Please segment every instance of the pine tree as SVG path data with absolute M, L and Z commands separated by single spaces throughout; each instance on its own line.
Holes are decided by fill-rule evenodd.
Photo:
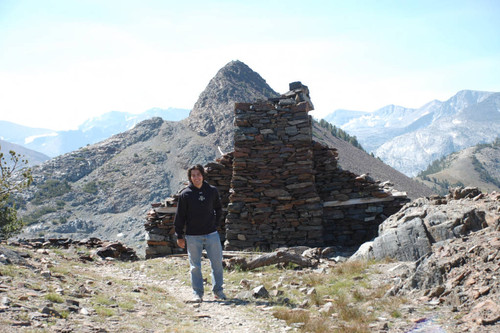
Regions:
M 22 158 L 20 154 L 18 154 L 11 150 L 9 153 L 11 163 L 9 163 L 4 156 L 4 153 L 0 152 L 0 239 L 5 239 L 20 231 L 23 226 L 22 220 L 17 217 L 17 211 L 14 203 L 10 200 L 12 194 L 20 193 L 31 184 L 32 180 L 31 170 L 25 166 L 29 162 Z

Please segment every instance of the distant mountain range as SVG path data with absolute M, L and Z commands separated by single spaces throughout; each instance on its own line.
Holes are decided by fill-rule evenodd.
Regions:
M 480 143 L 490 143 L 500 136 L 500 93 L 464 90 L 444 102 L 434 100 L 417 109 L 404 108 L 400 106 L 390 105 L 371 113 L 360 111 L 337 110 L 324 118 L 351 135 L 355 135 L 362 146 L 369 152 L 373 153 L 389 165 L 409 176 L 416 176 L 418 172 L 423 170 L 433 161 L 449 154 Z
M 56 157 L 33 168 L 34 186 L 19 200 L 20 214 L 30 225 L 22 232 L 21 237 L 69 237 L 77 239 L 93 236 L 110 240 L 119 240 L 138 249 L 144 249 L 145 244 L 143 224 L 151 203 L 158 202 L 177 192 L 187 181 L 186 170 L 192 164 L 213 162 L 220 155 L 219 148 L 225 152 L 233 151 L 234 126 L 234 102 L 252 102 L 278 96 L 262 77 L 240 61 L 232 61 L 218 71 L 201 94 L 188 118 L 174 122 L 155 117 L 141 122 L 133 128 L 113 136 L 105 140 Z M 340 167 L 358 174 L 369 173 L 372 178 L 393 182 L 397 190 L 407 191 L 412 198 L 432 194 L 430 189 L 416 182 L 352 145 L 335 137 L 325 128 L 320 127 L 316 121 L 313 130 L 314 139 L 325 143 L 338 149 Z
M 106 139 L 115 134 L 123 132 L 132 128 L 141 121 L 155 117 L 159 117 L 165 120 L 178 121 L 188 117 L 190 110 L 174 108 L 162 109 L 156 107 L 139 114 L 134 114 L 116 111 L 112 111 L 85 121 L 77 130 L 55 131 L 49 129 L 33 128 L 28 127 L 5 121 L 0 121 L 0 127 L 1 139 L 44 154 L 50 157 L 58 156 Z M 30 156 L 26 157 L 30 160 Z

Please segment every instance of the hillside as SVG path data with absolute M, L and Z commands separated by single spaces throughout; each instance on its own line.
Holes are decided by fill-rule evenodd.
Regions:
M 142 122 L 132 129 L 100 142 L 57 157 L 33 169 L 34 185 L 20 203 L 20 214 L 29 225 L 19 237 L 35 237 L 39 236 L 54 237 L 62 235 L 79 239 L 92 235 L 103 239 L 120 240 L 140 250 L 145 247 L 143 222 L 151 203 L 160 201 L 177 192 L 186 180 L 186 170 L 190 165 L 199 163 L 204 164 L 214 160 L 219 154 L 218 146 L 233 141 L 227 132 L 232 128 L 234 103 L 238 101 L 250 101 L 256 99 L 266 99 L 269 95 L 262 95 L 261 91 L 270 93 L 263 79 L 241 62 L 231 62 L 217 73 L 200 97 L 188 119 L 178 122 L 164 121 L 160 118 L 153 118 Z M 225 136 L 207 132 L 194 132 L 191 128 L 197 129 L 196 124 L 203 126 L 204 122 L 215 123 Z M 203 113 L 201 106 L 207 106 L 207 114 Z
M 44 154 L 37 151 L 32 150 L 16 144 L 2 140 L 0 140 L 0 145 L 1 151 L 4 155 L 5 159 L 9 166 L 11 164 L 10 158 L 8 158 L 9 151 L 14 151 L 22 156 L 22 158 L 27 160 L 28 162 L 27 166 L 31 167 L 32 166 L 40 164 L 50 159 L 50 157 Z
M 91 235 L 105 239 L 119 239 L 128 244 L 138 247 L 144 246 L 143 219 L 151 203 L 160 201 L 181 187 L 188 166 L 195 163 L 202 163 L 215 158 L 216 150 L 210 143 L 205 141 L 181 123 L 168 122 L 158 118 L 152 118 L 139 124 L 132 130 L 119 134 L 99 143 L 55 158 L 33 169 L 35 187 L 29 192 L 22 210 L 20 212 L 27 223 L 38 223 L 25 229 L 22 236 L 49 236 L 64 235 L 80 239 Z
M 234 103 L 267 98 L 276 95 L 259 75 L 242 62 L 233 61 L 220 70 L 201 94 L 188 119 L 178 122 L 164 121 L 160 118 L 153 118 L 142 122 L 132 129 L 116 135 L 103 141 L 55 158 L 33 169 L 34 187 L 18 202 L 21 206 L 20 214 L 29 225 L 20 236 L 29 238 L 41 236 L 50 237 L 71 237 L 77 239 L 92 236 L 110 240 L 119 240 L 141 251 L 145 248 L 145 232 L 143 224 L 151 203 L 161 201 L 178 191 L 186 180 L 186 171 L 189 166 L 196 163 L 205 164 L 220 156 L 219 147 L 225 152 L 231 151 L 233 137 Z M 340 167 L 362 173 L 369 173 L 382 181 L 395 179 L 401 191 L 408 191 L 411 197 L 425 195 L 431 192 L 404 176 L 399 180 L 392 169 L 351 145 L 334 138 L 327 132 L 315 129 L 323 141 L 338 147 L 341 156 Z
M 322 259 L 318 268 L 290 269 L 278 265 L 251 271 L 225 271 L 226 301 L 214 300 L 207 284 L 205 301 L 200 304 L 188 304 L 191 294 L 189 278 L 189 265 L 186 257 L 176 256 L 143 261 L 121 262 L 111 257 L 103 258 L 96 254 L 99 248 L 76 243 L 68 248 L 30 243 L 21 246 L 0 244 L 0 255 L 4 258 L 0 265 L 0 290 L 2 297 L 0 304 L 0 324 L 4 333 L 25 331 L 44 332 L 223 332 L 235 333 L 366 332 L 390 327 L 395 331 L 407 330 L 417 327 L 416 319 L 436 314 L 436 309 L 417 308 L 416 302 L 398 297 L 387 297 L 383 295 L 401 264 L 341 264 L 332 259 Z M 448 315 L 445 309 L 440 317 Z
M 428 168 L 420 173 L 417 178 L 429 187 L 433 188 L 438 193 L 446 193 L 449 186 L 454 186 L 458 185 L 479 187 L 484 192 L 500 191 L 500 140 L 498 139 L 490 144 L 480 144 L 451 154 L 433 162 Z
M 393 183 L 395 188 L 406 192 L 411 199 L 415 199 L 421 197 L 428 196 L 434 193 L 430 188 L 415 181 L 398 171 L 382 162 L 381 160 L 374 157 L 360 149 L 353 147 L 350 143 L 332 136 L 327 130 L 315 122 L 313 127 L 315 139 L 337 149 L 338 151 L 338 164 L 342 169 L 351 171 L 357 174 L 368 174 L 373 178 L 383 182 L 386 181 Z

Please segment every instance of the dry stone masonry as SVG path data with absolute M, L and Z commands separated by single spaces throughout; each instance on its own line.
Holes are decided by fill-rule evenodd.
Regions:
M 280 98 L 254 103 L 237 103 L 235 107 L 235 124 L 233 172 L 232 177 L 232 189 L 226 222 L 226 249 L 236 249 L 258 247 L 262 249 L 269 249 L 289 245 L 317 245 L 322 243 L 322 223 L 323 207 L 315 185 L 314 159 L 312 145 L 312 129 L 311 120 L 307 112 L 313 109 L 308 97 L 308 88 L 298 83 L 293 83 L 290 87 L 291 91 Z
M 218 188 L 225 211 L 221 233 L 226 250 L 257 249 L 268 250 L 280 247 L 301 245 L 312 246 L 356 246 L 376 236 L 378 225 L 408 201 L 406 194 L 393 191 L 388 182 L 382 183 L 373 180 L 367 175 L 356 175 L 337 166 L 337 150 L 313 141 L 312 120 L 308 114 L 313 108 L 307 86 L 295 82 L 290 84 L 290 91 L 280 97 L 253 103 L 235 103 L 235 118 L 234 151 L 221 157 L 217 161 L 206 165 L 208 182 Z M 150 258 L 179 252 L 175 245 L 173 221 L 177 199 L 175 195 L 162 203 L 155 203 L 148 214 L 145 226 L 149 236 L 146 257 Z

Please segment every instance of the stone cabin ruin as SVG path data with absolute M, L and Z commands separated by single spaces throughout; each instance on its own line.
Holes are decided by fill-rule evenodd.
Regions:
M 277 98 L 251 103 L 235 103 L 235 114 L 234 151 L 222 156 L 215 161 L 206 165 L 206 180 L 218 188 L 224 209 L 224 214 L 220 233 L 226 250 L 262 249 L 269 250 L 287 246 L 358 246 L 376 236 L 379 224 L 409 201 L 405 193 L 393 191 L 388 182 L 380 183 L 365 175 L 358 175 L 338 167 L 336 149 L 314 141 L 312 131 L 312 118 L 307 113 L 313 109 L 307 86 L 294 81 L 290 86 L 290 91 Z M 173 222 L 176 208 L 177 194 L 160 203 L 154 203 L 147 215 L 145 226 L 147 237 L 146 259 L 182 252 L 176 245 Z

